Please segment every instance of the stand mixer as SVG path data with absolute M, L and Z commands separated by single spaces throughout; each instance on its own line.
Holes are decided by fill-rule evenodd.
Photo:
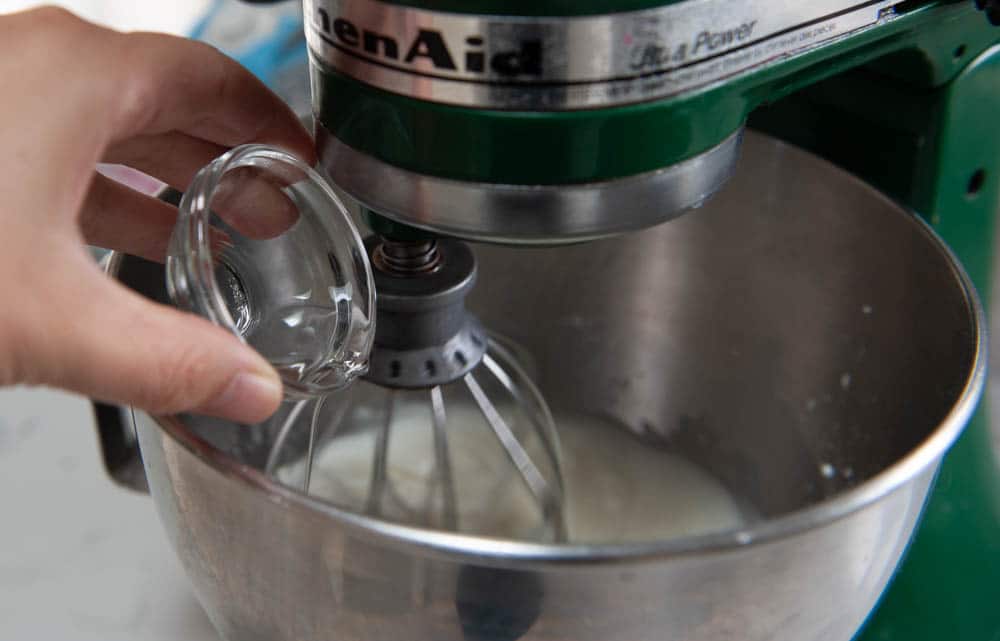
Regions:
M 881 262 L 868 230 L 844 231 L 846 224 L 880 220 L 895 205 L 861 196 L 861 185 L 769 136 L 793 142 L 848 169 L 923 215 L 952 247 L 981 291 L 987 291 L 1000 135 L 984 124 L 999 112 L 997 4 L 914 0 L 792 2 L 703 0 L 562 2 L 305 0 L 304 23 L 312 58 L 313 107 L 321 163 L 336 185 L 363 204 L 375 235 L 367 241 L 380 303 L 368 381 L 396 389 L 430 389 L 463 380 L 549 524 L 563 522 L 562 476 L 547 404 L 612 413 L 629 430 L 703 456 L 702 464 L 729 486 L 762 486 L 751 500 L 763 525 L 706 535 L 693 558 L 683 546 L 543 548 L 426 531 L 419 540 L 391 522 L 372 523 L 340 512 L 335 536 L 307 527 L 317 507 L 269 487 L 275 501 L 289 504 L 287 524 L 246 534 L 246 549 L 276 549 L 266 567 L 236 579 L 209 535 L 214 518 L 234 529 L 263 505 L 231 488 L 239 474 L 227 467 L 220 477 L 187 464 L 160 432 L 164 427 L 200 460 L 221 461 L 217 452 L 244 452 L 243 463 L 273 469 L 274 431 L 254 436 L 206 420 L 187 441 L 174 418 L 135 417 L 147 472 L 171 536 L 189 556 L 189 571 L 215 623 L 231 641 L 254 638 L 785 638 L 846 639 L 856 631 L 897 565 L 921 510 L 925 516 L 905 562 L 859 638 L 884 639 L 992 638 L 1000 626 L 990 593 L 1000 575 L 1000 506 L 985 411 L 977 412 L 939 471 L 936 489 L 922 509 L 935 470 L 922 472 L 914 488 L 856 512 L 828 504 L 829 529 L 800 530 L 821 520 L 814 512 L 795 522 L 794 511 L 873 481 L 887 461 L 851 458 L 874 425 L 808 427 L 803 443 L 832 429 L 841 445 L 801 447 L 826 453 L 801 472 L 794 438 L 765 428 L 741 438 L 689 407 L 711 407 L 700 391 L 716 384 L 738 408 L 718 411 L 717 422 L 739 425 L 741 411 L 783 425 L 789 417 L 757 400 L 766 390 L 721 374 L 748 358 L 784 371 L 781 358 L 809 367 L 782 350 L 781 338 L 799 330 L 778 320 L 790 310 L 755 311 L 746 343 L 747 320 L 717 317 L 729 305 L 781 307 L 785 288 L 818 316 L 830 312 L 828 299 L 809 295 L 828 284 L 836 300 L 864 317 L 900 302 L 888 329 L 922 345 L 923 358 L 892 351 L 882 357 L 923 373 L 941 363 L 939 387 L 927 390 L 893 421 L 965 422 L 983 376 L 960 320 L 977 314 L 939 281 L 951 274 L 946 256 L 916 248 L 922 233 L 905 226 L 872 223 L 910 272 Z M 540 447 L 533 456 L 490 417 L 491 401 L 464 378 L 484 364 L 516 399 L 527 397 Z M 334 594 L 330 611 L 319 615 L 295 600 L 305 589 L 266 590 L 263 576 L 288 586 L 314 564 L 337 569 L 308 579 L 307 588 Z M 804 389 L 780 392 L 811 413 L 826 402 L 830 419 L 889 418 Z M 111 270 L 127 283 L 157 298 L 162 275 L 120 257 Z M 796 344 L 833 342 L 862 324 L 852 317 L 802 331 Z M 279 621 L 247 614 L 277 595 L 303 620 Z M 704 374 L 682 346 L 661 358 L 641 349 L 690 339 L 711 366 Z M 876 459 L 897 457 L 927 439 L 934 424 L 889 444 Z M 863 384 L 867 378 L 826 353 L 841 392 Z M 768 441 L 774 470 L 741 450 L 743 439 Z M 520 347 L 541 362 L 540 394 L 515 356 Z M 624 613 L 596 622 L 573 608 L 574 599 Z M 177 487 L 178 481 L 220 488 L 200 506 Z M 830 609 L 823 590 L 840 596 L 849 587 L 872 598 Z M 782 478 L 818 478 L 817 484 L 785 495 L 774 489 Z M 562 359 L 575 391 L 554 385 L 550 362 Z M 774 202 L 816 216 L 775 222 Z M 676 405 L 676 429 L 655 418 L 653 404 Z M 908 293 L 911 278 L 916 290 L 941 292 L 927 307 Z M 835 561 L 856 563 L 863 578 L 843 579 Z M 907 311 L 965 309 L 915 322 Z M 514 348 L 490 342 L 486 330 L 515 339 Z M 798 269 L 817 271 L 817 282 L 795 284 Z M 441 590 L 452 596 L 457 619 L 442 609 Z M 812 596 L 794 595 L 819 570 Z M 615 315 L 638 319 L 636 328 L 618 329 Z M 435 530 L 449 530 L 446 497 Z M 698 333 L 714 322 L 719 346 Z M 843 198 L 835 212 L 820 204 L 823 198 Z M 525 329 L 538 309 L 539 337 Z M 652 383 L 636 372 L 670 372 Z M 774 594 L 754 590 L 772 576 Z M 799 375 L 774 376 L 790 389 Z M 431 391 L 432 422 L 442 404 Z M 828 233 L 829 246 L 806 235 Z M 548 530 L 559 543 L 562 524 Z

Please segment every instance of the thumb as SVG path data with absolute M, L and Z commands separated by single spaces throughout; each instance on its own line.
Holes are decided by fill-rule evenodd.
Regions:
M 65 388 L 105 401 L 130 404 L 154 414 L 186 412 L 201 413 L 247 423 L 260 422 L 277 410 L 283 392 L 278 374 L 261 356 L 234 336 L 206 320 L 147 300 L 102 274 L 86 255 L 78 256 L 84 264 L 48 272 L 54 282 L 48 282 L 42 296 L 51 307 L 30 315 L 27 332 L 22 331 L 20 363 L 13 370 L 22 372 L 22 382 L 50 385 Z

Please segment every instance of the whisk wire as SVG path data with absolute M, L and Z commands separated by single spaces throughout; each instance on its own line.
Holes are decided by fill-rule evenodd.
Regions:
M 549 484 L 510 428 L 496 409 L 470 371 L 463 378 L 467 388 L 512 462 L 529 488 L 541 505 L 546 520 L 556 520 L 557 537 L 561 530 L 561 518 L 557 518 L 561 511 L 561 499 Z
M 554 479 L 561 501 L 564 491 L 561 464 L 561 447 L 553 416 L 539 389 L 511 355 L 498 342 L 490 341 L 490 348 L 502 356 L 506 367 L 516 375 L 518 384 L 514 382 L 506 370 L 487 352 L 483 358 L 483 364 L 496 379 L 511 395 L 519 406 L 526 409 L 529 417 L 537 432 L 554 471 Z M 522 386 L 526 391 L 531 403 L 521 391 Z
M 459 379 L 479 413 L 540 509 L 542 520 L 557 541 L 566 540 L 566 527 L 562 511 L 564 491 L 560 457 L 560 445 L 553 418 L 541 393 L 514 357 L 495 341 L 490 338 L 488 351 L 482 358 L 479 378 L 470 371 Z M 374 440 L 367 488 L 363 496 L 364 512 L 378 518 L 393 513 L 415 524 L 459 531 L 458 491 L 448 437 L 448 415 L 443 387 L 436 385 L 426 390 L 429 407 L 432 464 L 434 468 L 427 480 L 425 493 L 415 506 L 397 491 L 389 472 L 389 445 L 399 407 L 401 390 L 382 387 L 384 406 L 374 425 Z M 301 491 L 309 493 L 317 456 L 324 450 L 324 444 L 337 435 L 353 402 L 347 396 L 333 399 L 336 406 L 327 424 L 321 425 L 319 420 L 329 397 L 317 398 L 314 403 L 302 471 Z M 527 449 L 528 442 L 515 432 L 516 426 L 509 423 L 480 381 L 489 382 L 489 390 L 497 385 L 517 409 L 517 415 L 537 436 L 547 464 L 542 466 Z M 308 401 L 298 401 L 287 410 L 267 459 L 265 471 L 272 476 L 281 465 L 283 452 L 292 440 L 290 436 Z M 463 424 L 452 427 L 464 430 L 472 426 Z
M 438 472 L 438 479 L 442 489 L 443 499 L 443 519 L 445 526 L 453 531 L 457 531 L 458 527 L 457 502 L 450 455 L 446 433 L 447 416 L 440 386 L 434 386 L 430 391 L 436 465 Z
M 386 488 L 388 472 L 388 451 L 390 432 L 390 428 L 393 422 L 395 408 L 396 390 L 389 390 L 386 396 L 384 418 L 379 426 L 376 436 L 373 465 L 368 497 L 365 510 L 370 514 L 377 516 L 381 514 L 381 504 Z

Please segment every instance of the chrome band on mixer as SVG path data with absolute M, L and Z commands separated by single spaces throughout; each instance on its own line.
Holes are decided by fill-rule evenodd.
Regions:
M 788 54 L 808 49 L 895 16 L 891 8 L 901 0 L 817 0 L 809 2 L 754 0 L 739 3 L 723 0 L 678 3 L 654 9 L 584 17 L 543 17 L 479 16 L 422 10 L 369 0 L 304 0 L 307 40 L 315 58 L 334 70 L 382 89 L 427 101 L 486 108 L 559 110 L 620 105 L 666 97 L 731 76 Z
M 423 175 L 395 167 L 343 143 L 318 122 L 316 126 L 317 142 L 325 169 L 340 188 L 385 216 L 415 227 L 429 229 L 461 238 L 527 244 L 555 244 L 582 241 L 640 229 L 670 220 L 703 203 L 720 189 L 733 174 L 740 151 L 743 129 L 739 130 L 711 149 L 669 167 L 635 176 L 590 183 L 555 185 L 515 185 L 458 181 Z

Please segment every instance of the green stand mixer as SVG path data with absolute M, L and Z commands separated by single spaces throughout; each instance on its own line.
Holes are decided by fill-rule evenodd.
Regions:
M 510 242 L 563 242 L 654 225 L 702 202 L 723 185 L 739 152 L 739 134 L 745 122 L 828 158 L 920 212 L 953 248 L 982 292 L 990 291 L 993 227 L 998 201 L 1000 134 L 993 124 L 1000 111 L 1000 47 L 1000 4 L 961 2 L 707 2 L 703 1 L 513 2 L 314 2 L 305 5 L 308 40 L 315 59 L 313 83 L 321 149 L 335 182 L 378 212 L 410 225 L 458 236 Z M 994 597 L 1000 577 L 1000 491 L 985 409 L 980 410 L 944 465 L 911 551 L 862 638 L 876 639 L 993 639 L 1000 631 Z
M 554 541 L 525 542 L 422 529 L 327 504 L 269 481 L 277 429 L 254 431 L 193 418 L 134 416 L 147 476 L 165 524 L 213 621 L 227 639 L 806 639 L 841 640 L 996 639 L 1000 630 L 994 592 L 1000 580 L 1000 483 L 985 406 L 973 412 L 984 378 L 982 320 L 971 285 L 929 229 L 901 210 L 910 207 L 946 242 L 981 293 L 989 291 L 1000 165 L 1000 3 L 961 1 L 592 0 L 580 2 L 305 0 L 319 159 L 333 182 L 365 208 L 380 307 L 375 340 L 369 384 L 423 390 L 406 360 L 418 351 L 435 386 L 466 375 L 476 363 L 449 361 L 452 336 L 427 337 L 447 325 L 482 359 L 481 328 L 509 338 L 554 414 L 564 440 L 558 407 L 608 415 L 652 448 L 683 452 L 738 496 L 747 523 L 672 541 L 573 539 L 546 499 L 541 509 L 559 523 Z M 438 314 L 410 296 L 438 262 L 469 267 L 426 297 L 449 294 L 447 309 L 410 337 L 405 313 Z M 120 255 L 111 261 L 111 273 L 147 295 L 165 300 L 162 270 Z M 553 459 L 542 489 L 571 477 L 545 438 L 547 456 L 525 459 L 519 445 L 504 445 L 522 473 Z M 478 320 L 456 311 L 455 282 Z M 313 441 L 297 445 L 312 467 Z

